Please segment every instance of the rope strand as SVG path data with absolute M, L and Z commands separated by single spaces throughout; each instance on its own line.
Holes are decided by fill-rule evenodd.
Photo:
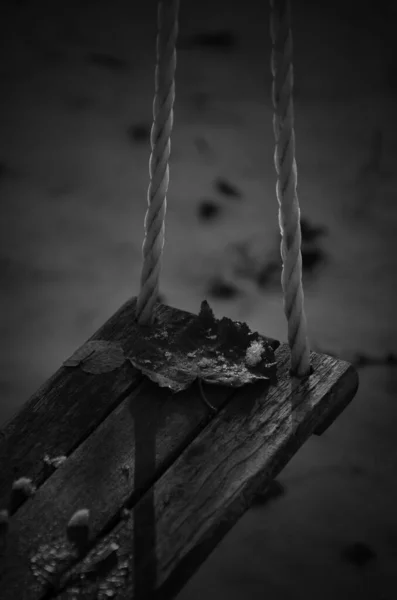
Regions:
M 155 94 L 153 104 L 153 123 L 151 131 L 151 153 L 149 163 L 149 169 L 150 181 L 147 196 L 148 207 L 144 221 L 145 235 L 142 248 L 143 262 L 139 294 L 136 309 L 136 319 L 140 325 L 150 325 L 153 321 L 153 308 L 158 296 L 162 255 L 164 246 L 165 218 L 167 203 L 166 196 L 169 183 L 169 168 L 168 164 L 171 147 L 170 137 L 173 124 L 173 108 L 175 97 L 176 43 L 178 32 L 178 22 L 179 0 L 160 0 L 158 8 L 158 30 L 156 47 Z
M 293 83 L 292 46 L 289 0 L 270 0 L 271 12 L 270 20 L 272 44 L 271 66 L 273 77 L 272 91 L 274 110 L 273 125 L 276 145 L 274 161 L 278 177 L 276 191 L 279 204 L 279 224 L 282 237 L 281 250 L 283 266 L 281 279 L 284 297 L 284 309 L 288 325 L 288 339 L 291 351 L 291 373 L 299 377 L 310 374 L 310 359 L 302 283 L 302 270 L 300 213 L 297 192 L 297 170 L 295 156 L 294 116 L 292 95 Z M 153 309 L 158 296 L 161 265 L 164 243 L 166 200 L 169 182 L 169 159 L 171 147 L 170 137 L 173 124 L 173 108 L 175 97 L 176 43 L 178 28 L 179 0 L 160 0 L 158 10 L 157 58 L 155 76 L 155 95 L 153 105 L 153 123 L 151 131 L 151 154 L 149 162 L 150 182 L 147 195 L 148 205 L 144 223 L 145 235 L 142 248 L 143 260 L 140 292 L 137 300 L 136 317 L 139 325 L 150 325 L 153 321 Z
M 294 115 L 292 93 L 293 87 L 292 42 L 290 4 L 289 0 L 270 0 L 271 11 L 270 20 L 270 29 L 272 42 L 271 67 L 273 77 L 272 94 L 274 110 L 273 125 L 276 144 L 274 162 L 278 178 L 276 190 L 279 207 L 279 224 L 282 238 L 281 245 L 281 253 L 283 264 L 281 279 L 284 299 L 284 310 L 288 325 L 288 340 L 291 352 L 291 372 L 293 376 L 303 377 L 311 373 L 309 349 L 302 282 L 302 266 L 301 243 L 300 212 L 297 191 L 297 167 L 295 157 Z

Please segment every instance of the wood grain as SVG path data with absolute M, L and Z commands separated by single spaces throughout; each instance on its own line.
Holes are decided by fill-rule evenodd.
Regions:
M 224 536 L 249 507 L 258 488 L 263 489 L 284 467 L 322 420 L 323 413 L 328 414 L 330 409 L 353 398 L 358 386 L 358 375 L 351 365 L 327 356 L 312 354 L 314 372 L 305 382 L 291 380 L 289 376 L 289 350 L 284 344 L 276 353 L 279 369 L 279 384 L 269 387 L 258 384 L 239 390 L 218 414 L 184 451 L 173 464 L 136 504 L 129 519 L 119 524 L 73 569 L 62 579 L 63 591 L 56 596 L 57 600 L 70 600 L 73 589 L 78 591 L 78 597 L 87 600 L 106 598 L 106 593 L 118 593 L 117 600 L 174 597 Z M 80 573 L 91 572 L 99 554 L 111 543 L 117 543 L 117 562 L 109 573 L 79 580 Z
M 0 432 L 0 509 L 7 506 L 12 482 L 19 477 L 30 477 L 37 486 L 41 485 L 51 473 L 43 462 L 43 455 L 55 456 L 64 455 L 69 456 L 106 418 L 118 404 L 146 378 L 127 361 L 123 366 L 112 372 L 94 375 L 83 372 L 80 368 L 61 368 L 33 395 L 16 416 L 5 425 Z M 129 352 L 139 334 L 134 318 L 136 298 L 134 297 L 123 305 L 90 339 L 122 343 L 125 354 Z M 160 324 L 173 320 L 183 325 L 193 318 L 192 314 L 163 305 L 157 304 L 155 314 Z
M 3 509 L 7 504 L 11 486 L 14 479 L 23 476 L 30 477 L 38 486 L 46 479 L 46 469 L 42 459 L 45 453 L 51 456 L 68 455 L 97 427 L 117 404 L 125 393 L 137 386 L 143 378 L 139 372 L 127 364 L 115 371 L 95 377 L 77 369 L 61 368 L 34 394 L 17 415 L 2 428 L 0 435 L 0 505 Z M 109 341 L 118 341 L 128 346 L 131 327 L 131 318 L 135 304 L 134 299 L 126 304 L 89 339 L 103 339 Z
M 85 373 L 79 368 L 59 370 L 6 427 L 0 446 L 1 466 L 2 502 L 9 494 L 12 481 L 18 475 L 31 477 L 38 489 L 34 497 L 25 502 L 13 515 L 6 542 L 0 549 L 1 600 L 12 597 L 38 599 L 52 586 L 45 577 L 39 582 L 30 569 L 30 558 L 48 544 L 57 546 L 62 556 L 53 572 L 53 579 L 74 563 L 77 558 L 65 537 L 67 522 L 75 511 L 81 508 L 90 508 L 92 541 L 118 521 L 123 507 L 132 506 L 182 451 L 212 417 L 202 400 L 197 384 L 177 396 L 145 379 L 128 363 L 110 373 L 93 376 Z M 133 320 L 135 301 L 130 301 L 91 338 L 120 342 L 126 353 L 139 335 Z M 156 312 L 159 328 L 163 324 L 186 325 L 195 315 L 158 304 Z M 206 387 L 206 396 L 215 407 L 220 408 L 235 391 L 229 388 Z M 56 472 L 49 472 L 42 460 L 44 453 L 54 456 L 64 454 L 69 457 Z
M 277 350 L 278 385 L 261 382 L 236 390 L 214 386 L 205 386 L 206 397 L 221 411 L 216 415 L 210 414 L 201 399 L 198 385 L 174 396 L 143 377 L 127 362 L 115 371 L 93 376 L 77 368 L 61 368 L 30 400 L 16 417 L 5 426 L 0 444 L 0 509 L 6 506 L 12 481 L 19 476 L 31 477 L 38 489 L 35 495 L 17 508 L 11 518 L 8 534 L 0 538 L 0 597 L 4 600 L 38 600 L 82 598 L 104 600 L 118 591 L 118 598 L 173 597 L 250 504 L 257 488 L 265 488 L 324 419 L 346 406 L 357 389 L 357 374 L 349 364 L 324 355 L 312 354 L 314 372 L 306 381 L 291 380 L 289 374 L 289 349 L 284 345 Z M 127 354 L 140 334 L 134 319 L 135 298 L 126 303 L 92 338 L 121 343 Z M 77 551 L 66 536 L 66 526 L 73 513 L 82 507 L 90 510 L 90 543 Z M 155 315 L 160 328 L 170 322 L 184 327 L 195 315 L 158 304 Z M 45 453 L 50 456 L 67 455 L 67 460 L 55 471 L 49 471 L 42 459 Z M 104 550 L 109 552 L 105 559 L 99 557 Z

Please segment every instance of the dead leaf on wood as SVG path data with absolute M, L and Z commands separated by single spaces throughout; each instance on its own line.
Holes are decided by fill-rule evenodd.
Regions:
M 260 380 L 275 380 L 277 368 L 273 349 L 266 338 L 257 333 L 251 332 L 247 324 L 224 317 L 220 320 L 216 319 L 208 303 L 203 300 L 199 315 L 194 317 L 183 327 L 178 323 L 170 323 L 160 330 L 155 325 L 148 331 L 142 333 L 134 346 L 133 354 L 127 355 L 132 365 L 161 387 L 166 387 L 177 393 L 187 388 L 197 379 L 207 383 L 235 387 L 239 387 Z
M 109 342 L 102 340 L 93 340 L 87 342 L 80 348 L 68 359 L 63 364 L 63 366 L 70 367 L 80 366 L 86 372 L 92 374 L 98 374 L 112 371 L 121 366 L 126 360 L 122 346 L 117 343 Z

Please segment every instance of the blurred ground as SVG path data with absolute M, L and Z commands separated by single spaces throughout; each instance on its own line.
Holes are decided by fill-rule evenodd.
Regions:
M 381 364 L 387 354 L 396 353 L 396 289 L 397 159 L 395 10 L 393 3 L 381 2 L 370 9 L 358 2 L 323 4 L 302 1 L 294 10 L 296 140 L 300 204 L 307 229 L 304 248 L 306 306 L 312 346 L 352 361 L 358 352 L 376 359 L 379 364 L 360 367 L 360 390 L 352 404 L 323 437 L 311 439 L 278 478 L 286 492 L 248 512 L 180 595 L 180 600 L 205 597 L 221 599 L 334 599 L 391 600 L 397 593 L 396 445 L 394 439 L 397 417 L 395 364 Z M 1 8 L 0 121 L 0 287 L 1 291 L 0 422 L 5 421 L 128 297 L 138 293 L 148 174 L 149 143 L 153 90 L 156 11 L 154 3 L 116 2 L 70 2 L 59 7 L 49 2 L 11 2 Z M 213 1 L 182 3 L 165 246 L 161 287 L 166 303 L 195 313 L 206 296 L 217 315 L 246 320 L 252 328 L 283 341 L 286 336 L 279 281 L 277 208 L 273 150 L 268 3 Z

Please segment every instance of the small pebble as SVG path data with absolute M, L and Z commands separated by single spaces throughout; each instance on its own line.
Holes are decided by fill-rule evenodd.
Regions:
M 130 517 L 131 513 L 130 509 L 124 508 L 121 511 L 121 519 L 126 520 Z
M 69 540 L 77 545 L 84 545 L 88 541 L 89 533 L 89 525 L 90 511 L 87 509 L 80 509 L 74 513 L 69 522 L 67 526 L 67 536 Z
M 12 490 L 15 491 L 21 491 L 27 495 L 31 495 L 35 493 L 36 489 L 34 485 L 33 484 L 31 479 L 26 477 L 22 477 L 14 481 L 12 485 Z
M 46 464 L 55 468 L 56 469 L 58 468 L 65 462 L 67 458 L 65 455 L 61 455 L 51 458 L 46 454 L 45 454 L 43 458 L 43 460 Z
M 35 494 L 36 488 L 33 484 L 31 479 L 26 477 L 22 477 L 12 483 L 12 488 L 10 498 L 9 507 L 10 513 L 14 513 L 20 506 L 24 501 Z
M 122 474 L 126 477 L 128 477 L 130 472 L 130 468 L 129 465 L 125 464 L 126 465 L 122 465 L 121 468 Z

